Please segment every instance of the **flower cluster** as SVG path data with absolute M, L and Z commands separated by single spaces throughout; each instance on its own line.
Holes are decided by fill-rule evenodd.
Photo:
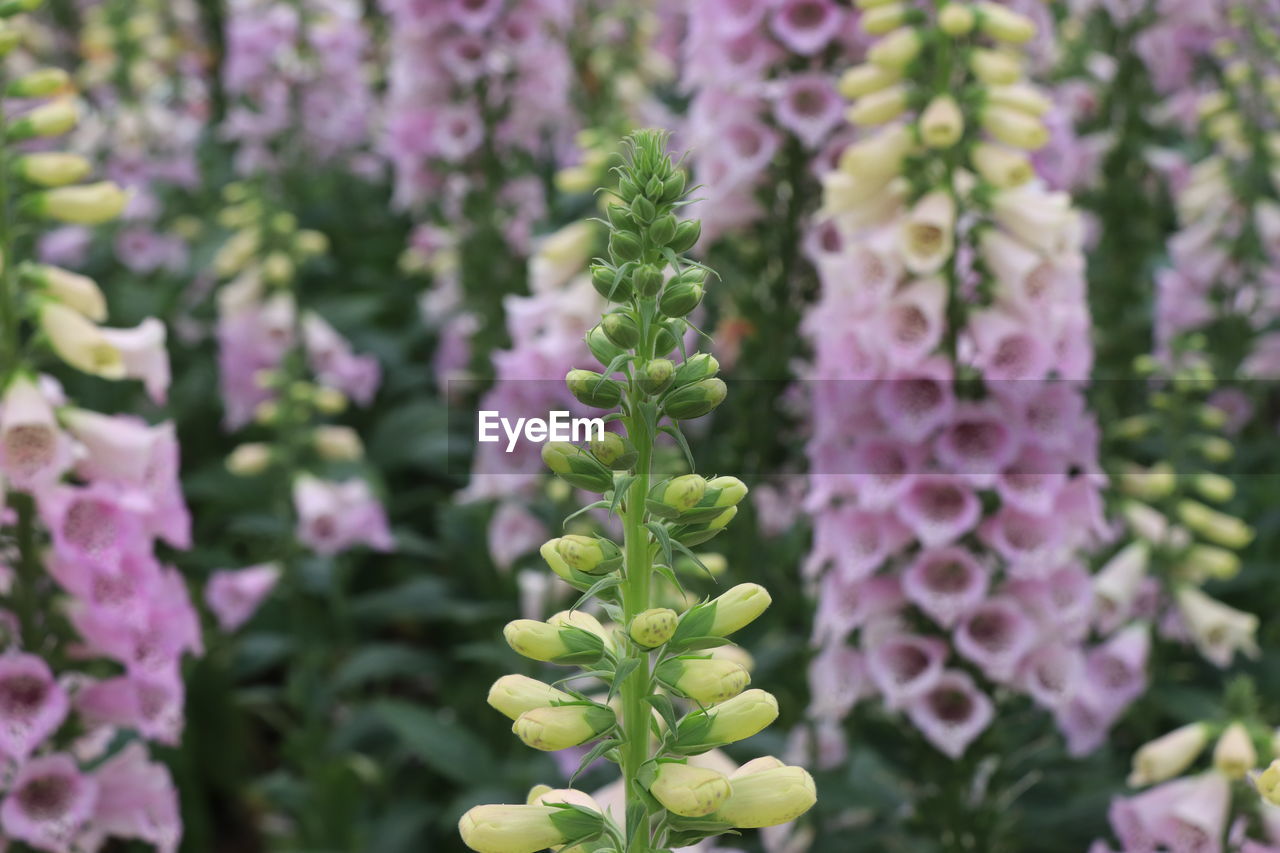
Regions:
M 363 478 L 330 482 L 303 472 L 305 457 L 330 462 L 357 462 L 364 453 L 359 436 L 348 427 L 315 423 L 317 419 L 342 413 L 350 400 L 366 406 L 376 393 L 382 376 L 375 357 L 359 354 L 322 316 L 297 305 L 297 278 L 301 265 L 325 251 L 328 242 L 322 233 L 300 228 L 294 215 L 277 209 L 247 184 L 233 184 L 225 191 L 231 204 L 222 212 L 221 223 L 236 229 L 214 260 L 219 275 L 233 278 L 218 291 L 219 361 L 228 428 L 237 429 L 252 421 L 275 430 L 275 441 L 242 443 L 227 460 L 232 472 L 250 477 L 280 468 L 291 481 L 298 541 L 319 554 L 334 554 L 362 544 L 381 551 L 394 547 L 382 505 Z
M 1081 389 L 1092 364 L 1079 217 L 1067 197 L 1039 184 L 1025 152 L 1045 144 L 1047 97 L 1023 80 L 1018 46 L 1036 33 L 1031 20 L 997 3 L 945 3 L 932 11 L 866 1 L 860 25 L 881 38 L 868 49 L 868 62 L 844 73 L 840 89 L 855 98 L 848 119 L 871 131 L 841 154 L 837 169 L 824 177 L 825 202 L 809 248 L 823 284 L 805 327 L 813 346 L 809 509 L 814 513 L 814 546 L 804 572 L 818 587 L 811 713 L 829 734 L 860 698 L 878 694 L 888 710 L 901 711 L 940 751 L 957 758 L 994 720 L 996 687 L 1022 692 L 1054 715 L 1075 753 L 1094 748 L 1123 709 L 1144 690 L 1148 637 L 1145 626 L 1126 627 L 1093 644 L 1093 586 L 1080 554 L 1102 535 L 1097 431 Z
M 1159 368 L 1149 357 L 1140 365 L 1156 371 L 1147 401 L 1148 413 L 1131 416 L 1112 425 L 1112 438 L 1127 441 L 1129 458 L 1116 465 L 1115 478 L 1122 497 L 1121 510 L 1131 540 L 1107 561 L 1094 580 L 1098 622 L 1112 627 L 1133 619 L 1159 622 L 1162 635 L 1177 641 L 1192 642 L 1204 657 L 1223 669 L 1230 665 L 1237 652 L 1256 657 L 1258 616 L 1235 609 L 1207 595 L 1201 588 L 1207 582 L 1234 579 L 1242 565 L 1237 552 L 1251 543 L 1255 532 L 1242 520 L 1214 507 L 1232 502 L 1236 492 L 1235 481 L 1214 470 L 1233 456 L 1233 443 L 1223 434 L 1229 422 L 1220 394 L 1212 395 L 1213 379 L 1205 362 L 1186 350 L 1178 357 L 1183 366 L 1171 377 L 1161 377 Z M 1159 459 L 1144 465 L 1132 459 L 1144 451 L 1141 443 L 1157 440 Z
M 491 355 L 495 382 L 482 398 L 478 409 L 501 412 L 507 417 L 542 416 L 551 411 L 588 412 L 558 380 L 547 380 L 548 376 L 562 376 L 592 355 L 584 339 L 606 304 L 592 287 L 587 267 L 598 242 L 595 224 L 575 223 L 543 239 L 530 262 L 531 295 L 506 297 L 503 304 L 511 345 Z M 515 558 L 535 549 L 545 537 L 545 527 L 522 506 L 541 480 L 543 468 L 535 443 L 521 442 L 513 450 L 497 443 L 478 446 L 470 485 L 458 496 L 458 500 L 503 499 L 490 523 L 491 552 L 499 568 L 510 568 Z
M 1280 759 L 1263 770 L 1260 756 L 1275 754 L 1275 731 L 1248 717 L 1219 722 L 1198 721 L 1184 725 L 1144 745 L 1134 755 L 1129 784 L 1134 787 L 1154 786 L 1136 795 L 1114 799 L 1108 815 L 1121 853 L 1163 849 L 1250 851 L 1256 853 L 1280 849 Z M 1210 768 L 1189 772 L 1212 742 Z M 1090 847 L 1091 853 L 1113 853 L 1114 848 L 1100 839 Z
M 228 4 L 225 27 L 226 57 L 222 67 L 224 89 L 234 101 L 220 130 L 225 138 L 238 144 L 236 162 L 243 174 L 276 169 L 283 163 L 306 157 L 332 163 L 344 163 L 356 169 L 368 168 L 368 158 L 361 156 L 368 143 L 375 102 L 366 64 L 371 49 L 360 3 L 355 0 L 234 0 Z M 291 157 L 280 157 L 282 147 L 291 149 Z
M 692 93 L 688 117 L 682 131 L 694 153 L 692 160 L 694 175 L 706 188 L 693 210 L 702 218 L 707 239 L 763 219 L 767 213 L 759 192 L 792 138 L 808 156 L 822 163 L 839 144 L 843 103 L 824 61 L 834 48 L 845 54 L 861 54 L 859 32 L 851 26 L 853 15 L 832 0 L 788 0 L 781 2 L 714 0 L 690 6 L 684 43 L 681 85 Z
M 463 203 L 474 190 L 493 192 L 495 208 L 485 215 L 498 215 L 511 244 L 528 248 L 532 224 L 542 216 L 545 202 L 536 171 L 537 164 L 556 163 L 560 150 L 572 143 L 573 119 L 570 97 L 572 66 L 562 36 L 573 10 L 564 0 L 445 0 L 436 4 L 407 0 L 381 0 L 392 30 L 384 150 L 395 168 L 395 202 L 411 210 L 429 204 L 450 221 L 459 221 Z
M 707 270 L 679 259 L 699 238 L 699 223 L 674 217 L 685 190 L 685 174 L 670 163 L 662 135 L 646 131 L 633 136 L 615 199 L 607 208 L 610 258 L 592 266 L 592 284 L 616 306 L 588 336 L 588 344 L 604 370 L 571 369 L 565 379 L 569 390 L 583 405 L 599 409 L 619 408 L 626 435 L 608 433 L 584 447 L 551 441 L 541 451 L 547 466 L 568 484 L 604 496 L 595 506 L 619 513 L 625 530 L 621 546 L 607 537 L 570 534 L 546 542 L 540 551 L 553 572 L 584 593 L 579 605 L 597 598 L 611 625 L 576 607 L 543 621 L 524 619 L 508 623 L 503 635 L 514 650 L 533 660 L 581 667 L 584 675 L 562 689 L 522 675 L 507 675 L 493 684 L 488 703 L 513 720 L 513 733 L 534 749 L 557 751 L 590 744 L 581 766 L 603 756 L 621 766 L 625 820 L 620 823 L 590 795 L 570 789 L 534 788 L 525 805 L 482 805 L 469 810 L 459 822 L 463 842 L 480 853 L 530 853 L 548 846 L 588 844 L 600 840 L 618 850 L 651 850 L 685 846 L 732 829 L 770 826 L 792 821 L 816 801 L 815 785 L 805 770 L 761 757 L 725 774 L 695 757 L 759 733 L 777 717 L 779 707 L 772 694 L 748 687 L 750 674 L 740 662 L 706 653 L 754 620 L 771 602 L 761 586 L 745 583 L 681 612 L 653 605 L 652 582 L 656 573 L 674 582 L 673 559 L 717 535 L 732 519 L 747 488 L 734 477 L 705 478 L 693 473 L 653 481 L 653 451 L 659 432 L 678 433 L 678 422 L 709 414 L 727 393 L 713 357 L 691 354 L 678 365 L 668 358 L 683 336 L 686 316 L 702 298 Z M 584 694 L 592 682 L 603 682 L 601 697 Z
M 102 162 L 107 175 L 132 193 L 123 217 L 124 223 L 115 235 L 115 253 L 120 262 L 135 273 L 180 272 L 187 268 L 190 239 L 199 226 L 197 219 L 173 217 L 167 199 L 175 191 L 191 191 L 200 181 L 197 150 L 204 134 L 210 108 L 207 51 L 200 42 L 199 10 L 194 2 L 134 2 L 109 0 L 86 8 L 79 42 L 84 63 L 79 76 L 94 113 L 81 127 L 76 143 L 85 153 Z M 85 244 L 66 232 L 45 241 L 49 251 Z
M 1167 243 L 1171 265 L 1157 277 L 1156 337 L 1160 355 L 1169 358 L 1178 347 L 1177 337 L 1201 329 L 1224 345 L 1214 348 L 1225 356 L 1226 363 L 1212 366 L 1225 374 L 1260 378 L 1280 375 L 1280 295 L 1280 146 L 1280 65 L 1276 59 L 1280 40 L 1254 9 L 1242 5 L 1232 7 L 1232 28 L 1224 27 L 1212 53 L 1215 78 L 1208 87 L 1197 90 L 1196 108 L 1205 155 L 1175 179 L 1174 190 L 1180 230 Z
M 0 253 L 5 261 L 0 274 L 0 629 L 0 756 L 3 760 L 0 832 L 6 841 L 53 853 L 99 850 L 112 838 L 134 839 L 176 852 L 182 831 L 176 791 L 167 769 L 149 759 L 146 741 L 176 745 L 184 722 L 183 656 L 203 652 L 199 621 L 181 576 L 155 556 L 157 543 L 183 549 L 190 545 L 190 521 L 178 482 L 178 445 L 171 424 L 152 425 L 129 414 L 105 415 L 77 406 L 48 370 L 57 363 L 106 380 L 141 379 L 152 397 L 163 401 L 169 380 L 164 326 L 153 318 L 132 329 L 106 328 L 107 301 L 95 281 L 62 268 L 32 262 L 25 238 L 38 220 L 89 226 L 109 221 L 122 212 L 127 196 L 115 183 L 77 184 L 92 171 L 87 159 L 51 150 L 21 154 L 11 145 L 63 135 L 78 123 L 66 71 L 37 68 L 4 78 L 5 110 L 0 120 L 0 172 L 9 177 L 0 180 Z M 19 46 L 22 31 L 12 18 L 39 4 L 20 0 L 0 5 L 0 43 L 5 54 Z

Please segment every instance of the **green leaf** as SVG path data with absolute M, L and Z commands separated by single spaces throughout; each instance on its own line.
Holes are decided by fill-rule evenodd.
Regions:
M 674 732 L 678 724 L 678 718 L 673 704 L 670 698 L 663 694 L 655 694 L 646 697 L 646 701 L 656 709 L 666 725 L 669 731 Z
M 621 745 L 622 741 L 615 738 L 611 738 L 599 742 L 589 751 L 584 755 L 577 768 L 571 776 L 569 783 L 569 787 L 573 786 L 578 776 L 593 762 L 615 747 Z
M 685 460 L 691 471 L 696 470 L 696 464 L 690 448 L 684 435 L 677 425 L 672 424 L 662 426 L 659 431 L 669 434 L 675 439 L 683 454 Z
M 641 659 L 633 657 L 622 660 L 618 665 L 614 673 L 608 694 L 608 700 L 612 700 L 617 695 L 628 676 L 638 668 L 641 663 Z
M 583 594 L 572 606 L 570 610 L 576 610 L 592 598 L 598 596 L 603 591 L 619 586 L 623 580 L 616 574 L 610 574 L 597 581 L 588 589 Z
M 484 778 L 493 773 L 492 760 L 487 744 L 472 732 L 439 712 L 431 711 L 405 701 L 385 700 L 374 705 L 376 712 L 389 729 L 397 736 L 408 751 L 425 765 L 439 774 L 459 783 L 468 784 L 478 778 Z
M 662 551 L 665 563 L 669 565 L 672 561 L 672 541 L 666 526 L 657 522 L 651 521 L 646 523 L 646 526 L 654 535 L 659 544 Z

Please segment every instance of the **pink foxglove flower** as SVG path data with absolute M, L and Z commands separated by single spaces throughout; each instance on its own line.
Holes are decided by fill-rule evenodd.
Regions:
M 205 588 L 205 600 L 218 622 L 220 628 L 227 632 L 235 631 L 249 620 L 278 584 L 281 570 L 277 564 L 262 564 L 241 569 L 216 571 L 210 578 Z
M 98 794 L 98 785 L 92 778 L 83 774 L 69 755 L 53 754 L 30 761 L 21 768 L 0 805 L 0 823 L 6 835 L 40 849 L 57 853 L 72 853 L 78 834 L 92 816 Z
M 66 692 L 54 679 L 54 675 L 45 661 L 34 655 L 10 652 L 0 656 L 0 753 L 14 760 L 23 761 L 62 724 L 69 710 L 69 701 Z

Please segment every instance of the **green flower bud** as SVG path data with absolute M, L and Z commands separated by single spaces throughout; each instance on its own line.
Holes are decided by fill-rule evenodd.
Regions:
M 669 317 L 684 317 L 695 309 L 701 301 L 704 295 L 704 290 L 702 285 L 694 283 L 673 283 L 664 290 L 659 302 L 659 308 L 663 314 Z
M 731 791 L 729 780 L 722 774 L 708 768 L 691 766 L 681 763 L 663 762 L 658 764 L 653 780 L 649 786 L 649 793 L 671 813 L 685 817 L 702 817 L 714 812 L 730 797 Z
M 526 712 L 536 708 L 576 702 L 575 697 L 529 676 L 511 673 L 496 680 L 489 691 L 487 700 L 489 705 L 512 720 L 516 719 Z
M 606 432 L 601 439 L 589 442 L 590 453 L 602 464 L 615 471 L 625 471 L 632 467 L 638 457 L 638 453 L 629 439 L 612 432 Z
M 613 343 L 608 337 L 602 325 L 598 324 L 587 334 L 586 339 L 587 344 L 594 357 L 604 366 L 611 364 L 617 356 L 624 354 L 624 350 Z
M 653 608 L 636 615 L 632 620 L 629 630 L 629 636 L 639 645 L 646 648 L 655 648 L 666 643 L 674 633 L 678 623 L 678 616 L 673 610 L 666 608 Z
M 627 177 L 621 177 L 619 184 L 619 195 L 624 201 L 629 202 L 635 198 L 639 193 L 639 189 L 634 181 Z
M 644 393 L 655 396 L 663 392 L 671 383 L 674 373 L 674 365 L 670 360 L 662 358 L 648 360 L 637 372 L 637 380 L 640 388 Z
M 688 251 L 697 243 L 701 235 L 701 224 L 699 220 L 684 220 L 678 224 L 671 239 L 663 242 L 670 247 L 672 251 L 678 254 Z
M 983 2 L 978 5 L 978 25 L 982 32 L 994 39 L 1011 43 L 1022 44 L 1033 38 L 1036 33 L 1036 25 L 1031 19 L 1019 13 L 993 2 Z
M 650 198 L 660 199 L 662 197 L 663 189 L 662 179 L 656 175 L 651 175 L 647 181 L 644 188 L 644 194 Z
M 608 707 L 592 704 L 580 704 L 536 708 L 521 714 L 511 729 L 527 746 L 544 751 L 556 751 L 573 747 L 598 737 L 613 728 L 616 723 L 615 713 Z
M 725 509 L 708 521 L 682 524 L 671 529 L 670 536 L 685 545 L 690 547 L 705 543 L 720 533 L 736 516 L 738 510 L 736 506 Z
M 778 706 L 775 697 L 761 689 L 750 689 L 714 707 L 699 710 L 685 716 L 677 725 L 677 749 L 686 754 L 705 752 L 717 746 L 744 740 L 757 734 L 773 722 L 778 717 Z
M 636 268 L 633 277 L 636 290 L 644 297 L 653 297 L 661 290 L 663 283 L 663 274 L 660 268 L 651 264 L 643 264 Z
M 727 393 L 727 388 L 724 382 L 717 378 L 710 378 L 689 384 L 677 389 L 666 398 L 663 405 L 664 414 L 676 420 L 687 420 L 704 416 L 717 407 L 724 399 Z
M 747 486 L 736 477 L 722 476 L 708 482 L 706 492 L 696 505 L 680 515 L 679 520 L 685 524 L 713 520 L 722 515 L 725 509 L 737 506 L 748 492 Z
M 12 97 L 27 98 L 35 98 L 46 97 L 66 87 L 70 81 L 70 77 L 65 70 L 58 68 L 42 68 L 25 74 L 10 82 L 6 88 L 6 94 Z
M 662 662 L 655 671 L 656 678 L 670 689 L 702 705 L 718 704 L 739 695 L 751 681 L 750 676 L 746 669 L 738 663 L 727 660 L 704 657 L 676 657 Z
M 606 209 L 606 215 L 610 225 L 615 229 L 620 230 L 630 230 L 634 229 L 637 223 L 629 209 L 621 205 L 611 204 Z
M 794 820 L 809 810 L 816 803 L 816 787 L 810 774 L 802 768 L 784 765 L 776 759 L 768 757 L 747 763 L 730 777 L 732 792 L 729 798 L 713 815 L 713 819 L 741 828 L 759 828 L 780 825 Z
M 559 538 L 555 550 L 569 567 L 586 574 L 602 574 L 618 569 L 622 563 L 622 554 L 617 545 L 610 540 L 600 537 L 592 537 L 573 534 Z
M 642 244 L 636 235 L 627 231 L 615 231 L 610 235 L 608 246 L 610 255 L 615 263 L 621 263 L 626 261 L 638 259 L 642 252 Z
M 9 125 L 7 137 L 9 141 L 17 141 L 40 137 L 48 137 L 60 135 L 72 129 L 78 121 L 78 112 L 73 102 L 65 98 L 61 98 L 36 107 Z
M 613 312 L 603 316 L 601 325 L 605 335 L 613 344 L 625 350 L 633 349 L 638 343 L 640 336 L 640 330 L 634 318 L 628 312 Z
M 15 171 L 29 182 L 47 187 L 62 186 L 80 181 L 89 175 L 92 170 L 92 164 L 85 158 L 79 155 L 59 152 L 40 152 L 21 156 L 14 161 Z
M 659 357 L 666 356 L 676 348 L 685 329 L 684 320 L 673 319 L 666 322 L 659 329 L 655 339 L 654 356 Z
M 534 660 L 563 664 L 589 663 L 598 660 L 603 653 L 604 639 L 591 631 L 571 625 L 563 626 L 527 619 L 520 619 L 508 623 L 504 629 L 504 636 L 510 647 L 519 654 Z
M 674 386 L 679 387 L 715 377 L 718 373 L 719 367 L 718 361 L 708 353 L 697 353 L 687 359 L 677 368 L 674 378 Z
M 704 637 L 727 637 L 749 624 L 761 615 L 771 603 L 771 598 L 766 588 L 754 583 L 738 584 L 711 601 L 695 606 L 683 614 L 678 629 L 670 642 L 673 647 L 679 648 L 690 641 Z
M 953 36 L 963 36 L 968 34 L 973 28 L 975 21 L 975 17 L 971 8 L 955 3 L 948 3 L 941 8 L 938 15 L 939 27 L 947 34 Z
M 686 178 L 682 171 L 677 170 L 663 181 L 663 185 L 662 200 L 668 204 L 677 200 L 683 195 L 686 184 Z
M 592 456 L 571 443 L 561 442 L 549 442 L 542 447 L 541 458 L 551 471 L 574 487 L 600 493 L 613 489 L 613 474 Z
M 658 246 L 664 246 L 670 243 L 676 235 L 677 229 L 677 221 L 673 214 L 668 213 L 658 218 L 650 225 L 648 234 L 650 242 Z
M 1204 458 L 1215 463 L 1223 463 L 1229 461 L 1234 455 L 1234 448 L 1230 441 L 1220 436 L 1199 436 L 1194 443 L 1195 447 Z
M 566 374 L 566 385 L 572 394 L 585 405 L 597 408 L 607 409 L 616 407 L 621 399 L 621 388 L 618 383 L 594 371 L 575 369 Z
M 478 853 L 531 853 L 598 836 L 604 829 L 603 815 L 592 815 L 584 810 L 558 808 L 548 805 L 505 805 L 493 804 L 476 806 L 464 814 L 459 823 L 459 833 L 465 844 Z
M 645 196 L 637 196 L 631 203 L 630 212 L 637 222 L 642 224 L 651 222 L 654 218 L 657 211 L 654 202 Z
M 605 264 L 596 264 L 591 267 L 592 283 L 594 288 L 604 298 L 614 302 L 626 302 L 630 300 L 633 294 L 632 286 L 625 275 L 620 275 L 615 267 Z
M 1239 549 L 1246 546 L 1253 540 L 1254 530 L 1240 519 L 1214 510 L 1203 504 L 1190 500 L 1181 500 L 1176 508 L 1179 517 L 1185 525 L 1213 543 L 1226 547 Z
M 687 474 L 655 484 L 650 490 L 646 504 L 648 511 L 661 518 L 672 519 L 680 518 L 681 514 L 695 507 L 704 496 L 708 482 L 699 474 Z

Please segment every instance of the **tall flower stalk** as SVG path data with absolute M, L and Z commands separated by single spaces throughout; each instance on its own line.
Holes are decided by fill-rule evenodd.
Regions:
M 0 807 L 0 839 L 11 848 L 49 851 L 98 850 L 111 838 L 140 840 L 162 851 L 176 851 L 183 832 L 176 791 L 167 769 L 149 760 L 148 742 L 177 745 L 184 723 L 183 657 L 202 650 L 200 626 L 181 575 L 154 554 L 159 542 L 178 548 L 190 547 L 190 521 L 178 482 L 178 447 L 171 424 L 152 425 L 130 414 L 104 415 L 75 405 L 53 374 L 62 367 L 107 380 L 140 379 L 153 399 L 162 403 L 170 381 L 164 326 L 152 317 L 133 329 L 103 328 L 109 307 L 96 282 L 69 270 L 29 260 L 42 220 L 93 227 L 116 218 L 126 205 L 126 194 L 112 182 L 81 184 L 93 171 L 90 162 L 76 155 L 48 150 L 24 154 L 24 142 L 59 137 L 77 126 L 78 112 L 65 70 L 37 67 L 15 75 L 0 70 L 0 328 L 0 642 L 0 750 L 5 760 Z M 38 0 L 0 2 L 0 56 L 21 45 L 24 28 L 10 19 L 39 7 Z
M 480 853 L 529 853 L 554 844 L 641 853 L 688 845 L 737 827 L 759 827 L 788 822 L 808 810 L 817 797 L 809 773 L 771 758 L 756 759 L 727 776 L 698 758 L 719 746 L 752 737 L 777 718 L 777 701 L 762 689 L 745 690 L 750 679 L 743 665 L 705 653 L 756 618 L 770 602 L 766 590 L 746 583 L 679 613 L 652 606 L 654 573 L 678 583 L 671 566 L 678 555 L 694 558 L 691 548 L 712 538 L 732 520 L 747 488 L 734 477 L 705 478 L 694 472 L 660 480 L 653 470 L 654 444 L 662 432 L 681 440 L 678 422 L 706 415 L 724 400 L 726 390 L 713 357 L 695 352 L 678 365 L 669 358 L 688 327 L 684 318 L 699 303 L 709 270 L 679 257 L 697 241 L 699 223 L 675 219 L 685 192 L 685 174 L 668 159 L 662 134 L 646 131 L 630 137 L 615 202 L 608 205 L 609 259 L 593 266 L 593 284 L 615 307 L 586 338 L 603 371 L 571 370 L 565 380 L 574 396 L 588 407 L 617 410 L 606 419 L 621 423 L 624 433 L 607 433 L 585 447 L 555 441 L 544 446 L 543 458 L 550 469 L 569 484 L 604 496 L 586 509 L 606 509 L 622 519 L 622 544 L 600 536 L 567 535 L 547 542 L 541 551 L 553 572 L 584 593 L 577 606 L 544 622 L 524 619 L 511 622 L 503 633 L 514 650 L 534 660 L 579 667 L 582 673 L 549 685 L 521 675 L 507 675 L 494 684 L 488 703 L 514 720 L 513 733 L 536 750 L 559 750 L 592 743 L 582 766 L 603 756 L 620 767 L 625 795 L 624 815 L 609 814 L 587 793 L 536 787 L 525 805 L 479 805 L 465 814 L 459 825 L 464 843 Z M 608 627 L 580 607 L 594 600 L 612 623 Z M 587 696 L 593 682 L 608 686 L 603 699 Z

